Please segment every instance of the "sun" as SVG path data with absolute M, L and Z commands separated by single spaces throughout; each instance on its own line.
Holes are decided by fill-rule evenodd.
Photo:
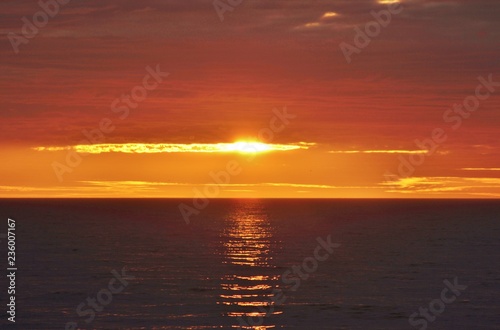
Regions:
M 224 145 L 225 151 L 231 152 L 250 153 L 263 152 L 272 150 L 272 146 L 265 143 L 252 141 L 236 141 L 236 142 L 229 144 Z

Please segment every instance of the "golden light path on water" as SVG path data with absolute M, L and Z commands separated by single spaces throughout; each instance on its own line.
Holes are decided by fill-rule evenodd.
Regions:
M 272 235 L 271 226 L 266 216 L 262 210 L 262 206 L 258 200 L 247 200 L 241 202 L 241 207 L 227 217 L 227 227 L 220 235 L 222 245 L 223 263 L 231 267 L 234 273 L 224 275 L 221 279 L 221 285 L 220 304 L 227 306 L 226 316 L 236 319 L 232 327 L 236 328 L 260 330 L 276 328 L 276 324 L 270 324 L 269 316 L 284 313 L 274 306 L 270 308 L 274 289 L 279 278 L 273 271 L 271 252 Z M 264 323 L 258 324 L 259 317 L 264 317 Z M 241 320 L 249 325 L 244 325 Z

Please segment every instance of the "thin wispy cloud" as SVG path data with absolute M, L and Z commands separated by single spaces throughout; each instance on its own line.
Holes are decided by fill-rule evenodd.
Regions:
M 73 150 L 79 153 L 88 154 L 115 153 L 140 154 L 171 153 L 226 153 L 230 152 L 245 153 L 267 152 L 276 151 L 288 151 L 302 149 L 307 149 L 315 143 L 283 144 L 268 144 L 257 142 L 237 142 L 233 143 L 217 143 L 213 144 L 205 143 L 178 144 L 166 143 L 149 144 L 139 143 L 117 144 L 104 144 L 82 145 L 59 147 L 60 146 L 48 147 L 34 147 L 33 150 L 40 151 L 58 151 Z
M 488 193 L 488 194 L 495 193 L 500 187 L 500 178 L 486 178 L 464 177 L 410 177 L 406 178 L 401 178 L 396 181 L 380 183 L 381 185 L 389 188 L 386 192 L 393 192 L 405 194 L 426 193 L 435 193 L 452 192 L 469 194 Z
M 328 151 L 328 153 L 339 154 L 425 154 L 429 152 L 426 150 L 330 150 L 332 151 Z
M 123 187 L 137 187 L 144 186 L 142 187 L 161 186 L 191 186 L 195 187 L 199 185 L 192 183 L 183 183 L 161 182 L 135 181 L 81 181 L 81 183 L 96 186 L 101 186 L 114 187 L 118 186 Z M 232 188 L 241 187 L 281 187 L 304 188 L 329 189 L 341 188 L 336 186 L 320 184 L 311 184 L 289 183 L 275 183 L 270 182 L 266 183 L 234 183 L 222 184 L 210 183 L 206 185 L 211 186 L 215 186 Z
M 461 168 L 461 170 L 468 171 L 500 171 L 500 168 Z

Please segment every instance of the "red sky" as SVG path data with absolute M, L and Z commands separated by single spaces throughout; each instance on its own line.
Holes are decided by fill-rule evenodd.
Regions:
M 211 0 L 71 1 L 66 4 L 15 51 L 11 41 L 14 33 L 21 39 L 24 16 L 30 23 L 40 8 L 37 1 L 0 2 L 0 174 L 0 197 L 193 197 L 193 188 L 203 190 L 206 184 L 220 187 L 218 197 L 500 197 L 500 145 L 498 141 L 500 84 L 480 87 L 482 97 L 476 110 L 459 115 L 450 112 L 454 105 L 474 99 L 481 77 L 500 83 L 499 57 L 500 5 L 497 1 L 399 1 L 400 12 L 391 15 L 391 21 L 347 62 L 340 47 L 343 42 L 355 46 L 356 26 L 364 31 L 366 24 L 374 20 L 371 11 L 388 10 L 390 4 L 369 0 L 266 1 L 244 0 L 220 19 Z M 214 144 L 257 139 L 258 131 L 270 128 L 270 120 L 285 109 L 293 118 L 266 143 L 290 146 L 290 150 L 271 150 L 254 154 L 231 152 L 192 152 L 187 145 L 196 144 L 206 151 Z M 124 119 L 110 109 L 115 101 L 141 85 L 149 67 L 168 73 Z M 105 117 L 115 129 L 97 142 L 112 144 L 108 151 L 82 156 L 76 151 L 86 137 L 82 132 L 96 129 Z M 415 140 L 430 139 L 435 128 L 447 136 L 434 151 L 419 153 Z M 228 162 L 237 162 L 242 170 L 220 186 L 209 174 L 225 170 Z M 139 142 L 154 153 L 124 152 L 122 145 L 131 146 Z M 423 159 L 410 169 L 398 169 L 410 156 Z M 66 157 L 71 150 L 83 160 L 78 165 L 68 164 Z

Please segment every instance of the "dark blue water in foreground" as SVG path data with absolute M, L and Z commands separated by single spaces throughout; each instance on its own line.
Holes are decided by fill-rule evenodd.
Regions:
M 222 329 L 289 329 L 423 329 L 425 323 L 428 329 L 500 329 L 500 201 L 462 200 L 214 200 L 186 225 L 179 212 L 178 204 L 190 200 L 0 200 L 0 233 L 7 232 L 7 216 L 16 220 L 16 326 L 11 326 L 4 311 L 0 328 L 37 329 Z M 4 275 L 0 287 L 2 306 L 7 306 L 7 284 Z M 1 238 L 2 267 L 6 269 L 7 247 L 5 238 Z M 429 309 L 428 321 L 415 313 L 411 326 L 408 317 L 422 308 Z M 446 290 L 445 280 L 456 281 L 463 289 Z

